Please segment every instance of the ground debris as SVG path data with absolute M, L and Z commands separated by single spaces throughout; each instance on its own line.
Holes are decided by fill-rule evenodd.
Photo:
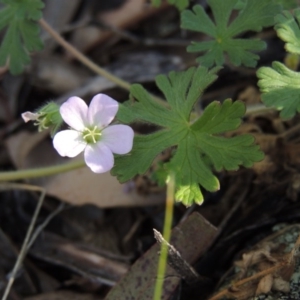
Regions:
M 223 296 L 227 299 L 248 300 L 284 300 L 288 299 L 293 300 L 299 299 L 300 295 L 300 283 L 299 279 L 300 265 L 300 260 L 298 254 L 300 227 L 298 224 L 288 226 L 288 225 L 281 224 L 274 227 L 274 233 L 261 241 L 250 250 L 242 255 L 242 259 L 235 262 L 235 265 L 221 283 L 222 287 L 210 300 L 222 299 Z

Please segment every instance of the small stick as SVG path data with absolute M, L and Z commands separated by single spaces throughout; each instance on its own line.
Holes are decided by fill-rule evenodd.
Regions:
M 189 284 L 193 284 L 199 280 L 199 276 L 195 270 L 182 258 L 180 253 L 176 249 L 176 248 L 164 239 L 160 232 L 155 229 L 153 229 L 155 238 L 160 245 L 165 244 L 163 245 L 167 246 L 168 252 L 168 262 L 171 267 Z
M 36 221 L 44 200 L 46 194 L 46 190 L 43 188 L 36 186 L 26 184 L 8 183 L 3 183 L 5 184 L 0 184 L 0 190 L 7 190 L 14 189 L 32 191 L 36 191 L 41 192 L 38 203 L 35 210 L 24 240 L 23 244 L 16 262 L 12 271 L 2 299 L 2 300 L 6 300 L 8 296 L 17 274 L 21 266 L 23 260 L 26 254 L 28 249 L 27 246 L 30 240 L 35 224 Z

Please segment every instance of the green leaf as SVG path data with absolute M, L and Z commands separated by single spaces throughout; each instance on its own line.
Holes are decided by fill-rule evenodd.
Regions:
M 258 84 L 262 93 L 262 100 L 266 106 L 273 107 L 281 111 L 280 116 L 284 119 L 289 119 L 293 117 L 297 113 L 295 112 L 300 112 L 300 73 L 293 71 L 289 69 L 283 64 L 279 62 L 273 62 L 272 67 L 262 67 L 257 71 L 257 75 L 259 79 Z
M 39 36 L 39 28 L 36 23 L 42 16 L 41 9 L 45 6 L 41 0 L 0 0 L 0 2 L 6 5 L 0 12 L 0 30 L 7 28 L 6 32 L 2 41 L 0 48 L 0 67 L 7 63 L 9 64 L 9 68 L 12 74 L 18 74 L 22 72 L 24 68 L 30 61 L 29 52 L 34 51 L 41 50 L 43 46 Z
M 293 9 L 297 7 L 299 3 L 299 0 L 273 0 L 274 3 L 279 4 L 281 5 L 283 9 Z M 238 0 L 237 5 L 236 3 L 235 9 L 242 9 L 246 4 L 247 0 Z
M 285 42 L 286 42 L 285 47 L 286 51 L 292 53 L 296 54 L 300 54 L 300 30 L 299 26 L 300 22 L 300 8 L 294 11 L 294 17 L 289 11 L 285 11 L 281 14 L 276 17 L 276 21 L 277 23 L 275 27 L 276 30 L 279 37 Z
M 254 52 L 265 49 L 266 45 L 263 41 L 256 39 L 237 39 L 236 37 L 248 31 L 261 31 L 263 27 L 274 25 L 274 16 L 280 12 L 280 6 L 271 0 L 246 0 L 242 1 L 234 0 L 209 0 L 207 1 L 211 8 L 214 19 L 213 22 L 202 6 L 198 5 L 194 6 L 192 11 L 187 9 L 181 13 L 181 26 L 182 28 L 203 33 L 213 38 L 211 41 L 197 42 L 193 42 L 187 49 L 188 52 L 205 52 L 202 56 L 198 57 L 197 61 L 203 65 L 209 67 L 216 65 L 223 65 L 225 61 L 225 54 L 227 54 L 230 62 L 236 66 L 244 65 L 248 67 L 255 67 L 259 58 Z M 228 22 L 234 9 L 239 9 L 237 16 L 231 23 Z
M 180 11 L 186 8 L 189 4 L 189 0 L 168 0 L 168 3 L 177 7 Z M 161 0 L 152 0 L 152 5 L 156 7 L 159 7 L 161 4 Z
M 299 4 L 299 0 L 274 0 L 274 1 L 282 6 L 282 8 L 287 10 L 290 9 L 295 9 Z
M 139 174 L 143 174 L 150 168 L 153 161 L 161 152 L 170 147 L 174 147 L 174 154 L 170 161 L 164 165 L 164 170 L 168 172 L 173 171 L 176 177 L 176 199 L 183 202 L 187 206 L 193 203 L 202 203 L 203 197 L 199 185 L 210 191 L 219 190 L 219 182 L 212 169 L 219 170 L 223 169 L 234 170 L 243 165 L 247 167 L 263 158 L 263 154 L 254 143 L 253 137 L 246 135 L 227 139 L 218 135 L 236 129 L 240 124 L 245 111 L 244 103 L 237 101 L 225 100 L 223 104 L 216 102 L 211 103 L 205 110 L 202 116 L 198 118 L 195 122 L 191 122 L 191 113 L 195 104 L 205 89 L 217 78 L 216 73 L 219 67 L 209 71 L 206 67 L 191 68 L 184 72 L 171 72 L 168 77 L 164 75 L 157 76 L 156 83 L 167 99 L 169 108 L 157 102 L 139 85 L 132 85 L 131 90 L 131 99 L 120 107 L 117 117 L 121 122 L 128 123 L 136 121 L 146 122 L 157 125 L 160 129 L 153 133 L 146 135 L 136 135 L 132 152 L 125 156 L 116 156 L 115 165 L 111 172 L 122 182 L 126 181 Z M 165 177 L 165 173 L 161 171 L 160 178 Z

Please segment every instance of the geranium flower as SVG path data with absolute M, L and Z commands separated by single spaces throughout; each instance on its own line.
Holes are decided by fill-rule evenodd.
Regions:
M 97 94 L 92 100 L 89 107 L 80 97 L 72 97 L 60 106 L 60 113 L 63 119 L 72 129 L 59 131 L 54 137 L 53 142 L 54 147 L 61 156 L 75 157 L 84 150 L 84 158 L 86 163 L 94 173 L 103 173 L 108 171 L 113 167 L 114 163 L 113 153 L 118 154 L 126 154 L 132 150 L 134 133 L 131 127 L 124 125 L 114 125 L 108 126 L 114 118 L 118 110 L 118 102 L 106 95 L 102 94 Z

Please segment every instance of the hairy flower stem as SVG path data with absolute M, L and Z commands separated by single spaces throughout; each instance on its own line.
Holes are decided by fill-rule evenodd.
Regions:
M 129 91 L 130 89 L 131 84 L 115 76 L 109 72 L 102 68 L 96 64 L 82 53 L 69 43 L 57 32 L 43 19 L 39 19 L 39 23 L 57 42 L 64 48 L 68 51 L 82 63 L 97 74 L 104 77 L 113 82 L 120 87 L 124 88 L 125 90 Z M 159 102 L 165 106 L 167 106 L 167 102 L 158 97 L 154 96 L 153 97 L 154 99 Z
M 175 177 L 173 173 L 169 177 L 167 183 L 167 187 L 166 206 L 163 233 L 164 240 L 167 242 L 170 242 L 173 216 L 174 201 L 175 195 L 174 197 L 175 191 Z M 153 298 L 153 300 L 161 300 L 163 287 L 167 264 L 168 248 L 167 244 L 163 242 L 161 245 L 161 249 L 159 258 L 157 276 Z
M 59 165 L 41 168 L 36 168 L 16 171 L 0 172 L 0 182 L 7 181 L 12 181 L 24 179 L 40 177 L 49 176 L 61 173 L 66 172 L 79 168 L 83 167 L 86 165 L 84 161 L 85 160 L 77 160 L 75 161 Z

